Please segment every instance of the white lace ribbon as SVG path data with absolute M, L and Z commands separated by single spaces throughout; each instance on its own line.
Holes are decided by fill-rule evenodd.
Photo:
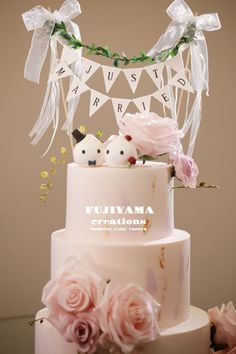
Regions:
M 191 125 L 191 129 L 188 154 L 192 155 L 201 117 L 201 94 L 205 89 L 208 95 L 209 85 L 208 62 L 208 54 L 206 40 L 203 31 L 213 31 L 221 29 L 221 24 L 217 13 L 206 14 L 199 16 L 195 16 L 190 8 L 184 0 L 176 0 L 167 8 L 167 14 L 171 17 L 172 21 L 165 32 L 154 46 L 148 53 L 149 56 L 156 57 L 163 50 L 171 47 L 177 44 L 181 37 L 189 31 L 193 30 L 195 31 L 194 40 L 190 43 L 191 63 L 191 85 L 196 92 L 196 97 L 190 114 L 185 121 L 181 130 L 184 137 Z
M 56 35 L 52 36 L 53 29 L 56 23 L 65 22 L 68 32 L 75 35 L 77 39 L 81 39 L 80 31 L 78 25 L 70 20 L 81 13 L 80 5 L 77 0 L 66 0 L 58 12 L 57 10 L 52 13 L 41 6 L 37 6 L 22 15 L 27 31 L 34 30 L 34 33 L 25 66 L 24 75 L 26 79 L 34 82 L 39 83 L 41 71 L 48 51 L 49 43 L 51 48 L 50 73 L 54 71 L 58 63 L 57 50 L 57 41 L 64 45 L 64 40 Z M 51 140 L 43 156 L 48 152 L 54 140 L 59 123 L 59 110 L 60 88 L 58 81 L 47 82 L 47 88 L 40 114 L 32 130 L 29 135 L 33 137 L 32 144 L 36 145 L 43 136 L 52 123 L 53 131 Z M 73 119 L 79 100 L 79 96 L 68 103 L 68 107 L 66 121 L 62 129 L 66 129 L 68 134 L 72 132 Z M 71 69 L 76 76 L 79 76 L 81 72 L 81 60 L 82 50 L 79 48 L 79 59 L 72 65 Z
M 37 6 L 26 12 L 22 14 L 23 20 L 28 31 L 34 30 L 33 39 L 32 37 L 31 47 L 29 51 L 25 66 L 24 74 L 25 78 L 29 80 L 34 82 L 39 83 L 41 70 L 46 57 L 47 52 L 49 44 L 55 23 L 59 23 L 63 21 L 66 25 L 70 25 L 73 30 L 79 27 L 74 23 L 70 20 L 79 15 L 81 12 L 80 6 L 77 0 L 65 0 L 59 11 L 57 10 L 52 13 L 48 10 L 41 6 Z

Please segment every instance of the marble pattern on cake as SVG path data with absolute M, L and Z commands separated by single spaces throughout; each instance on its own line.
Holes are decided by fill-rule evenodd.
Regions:
M 165 247 L 161 247 L 161 252 L 159 258 L 159 263 L 161 268 L 164 269 L 166 265 L 165 252 Z
M 179 268 L 178 274 L 179 280 L 180 282 L 184 282 L 187 276 L 189 270 L 190 262 L 189 255 L 186 259 L 186 252 L 184 249 L 180 254 L 179 259 L 179 263 L 178 270 Z
M 161 307 L 160 312 L 158 318 L 159 322 L 161 319 L 162 313 L 165 306 L 166 294 L 166 293 L 168 286 L 168 279 L 166 271 L 166 267 L 167 263 L 166 259 L 165 246 L 161 247 L 159 258 L 159 265 L 161 269 L 162 273 L 161 278 L 162 287 L 160 297 L 160 301 Z

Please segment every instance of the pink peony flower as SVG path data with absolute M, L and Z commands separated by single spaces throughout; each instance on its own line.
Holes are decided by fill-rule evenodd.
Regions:
M 177 154 L 175 155 L 171 155 L 175 157 L 174 158 L 173 165 L 175 169 L 175 176 L 182 182 L 185 187 L 195 188 L 197 183 L 197 177 L 199 172 L 196 164 L 192 158 L 188 156 L 186 156 L 182 154 Z
M 83 269 L 80 263 L 75 258 L 70 258 L 65 264 L 63 268 L 58 275 L 47 283 L 43 290 L 42 301 L 48 309 L 49 313 L 48 319 L 54 327 L 56 327 L 62 335 L 65 329 L 80 313 L 92 311 L 99 303 L 102 297 L 106 285 L 102 278 L 86 269 Z
M 157 157 L 158 156 L 169 152 L 178 150 L 179 146 L 179 140 L 180 134 L 178 130 L 177 123 L 173 119 L 167 118 L 160 118 L 157 114 L 153 113 L 141 114 L 142 113 L 130 114 L 128 113 L 118 122 L 120 130 L 120 133 L 124 135 L 128 135 L 132 137 L 132 141 L 138 151 L 139 156 L 146 155 L 153 157 Z
M 71 323 L 67 326 L 65 331 L 63 335 L 65 339 L 69 342 L 73 342 L 77 344 L 78 350 L 80 353 L 84 353 L 91 354 L 96 352 L 98 345 L 98 341 L 100 334 L 99 324 L 97 317 L 91 312 L 87 313 L 83 313 Z
M 219 310 L 217 306 L 208 310 L 209 317 L 211 322 L 215 325 L 216 329 L 216 333 L 214 339 L 217 344 L 228 344 L 228 349 L 222 352 L 225 353 L 232 354 L 236 354 L 236 311 L 234 307 L 232 301 L 227 304 L 223 304 Z
M 150 294 L 146 292 L 139 286 L 131 284 L 121 290 L 112 289 L 112 284 L 110 283 L 105 292 L 103 300 L 99 309 L 98 310 L 98 315 L 101 329 L 103 332 L 101 339 L 101 344 L 106 349 L 110 342 L 122 349 L 123 353 L 130 353 L 136 345 L 146 343 L 154 340 L 159 336 L 158 315 L 161 306 L 152 298 Z

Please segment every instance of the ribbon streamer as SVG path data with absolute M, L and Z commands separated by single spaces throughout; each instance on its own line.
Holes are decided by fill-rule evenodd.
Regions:
M 167 14 L 171 17 L 172 21 L 165 32 L 151 50 L 146 54 L 156 58 L 161 51 L 177 44 L 181 37 L 185 34 L 190 36 L 194 35 L 193 40 L 190 44 L 191 62 L 191 85 L 196 92 L 196 97 L 190 114 L 185 121 L 181 130 L 184 137 L 191 125 L 191 129 L 188 153 L 191 156 L 193 152 L 196 138 L 201 118 L 201 111 L 202 93 L 205 89 L 208 95 L 209 85 L 208 60 L 208 54 L 206 40 L 203 31 L 213 31 L 221 29 L 221 24 L 217 13 L 207 14 L 199 16 L 195 16 L 190 8 L 184 0 L 176 0 L 167 8 Z
M 34 30 L 31 45 L 25 65 L 24 74 L 24 78 L 39 84 L 41 71 L 46 57 L 49 45 L 50 44 L 51 49 L 50 74 L 54 71 L 58 63 L 57 54 L 57 40 L 64 45 L 64 40 L 56 35 L 52 37 L 53 30 L 56 23 L 64 22 L 71 33 L 75 35 L 79 39 L 81 39 L 80 33 L 78 25 L 71 21 L 73 18 L 81 14 L 81 10 L 80 5 L 77 0 L 65 0 L 59 11 L 57 10 L 52 13 L 48 10 L 41 6 L 37 6 L 22 14 L 23 20 L 28 31 Z M 35 136 L 31 144 L 37 144 L 47 130 L 50 124 L 53 123 L 53 135 L 46 151 L 43 156 L 48 152 L 53 142 L 59 123 L 59 106 L 60 90 L 59 81 L 54 82 L 48 82 L 43 104 L 41 110 L 40 114 L 36 123 L 29 135 L 31 137 Z M 69 135 L 72 130 L 73 119 L 79 100 L 79 96 L 68 103 L 68 108 L 66 116 L 66 121 L 62 129 L 65 129 Z M 79 59 L 72 65 L 71 69 L 75 75 L 81 76 L 81 59 L 82 51 L 80 48 L 79 53 Z

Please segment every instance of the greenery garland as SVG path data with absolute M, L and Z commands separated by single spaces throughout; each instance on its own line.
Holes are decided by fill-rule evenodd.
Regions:
M 92 54 L 105 57 L 112 60 L 115 67 L 118 67 L 121 61 L 126 67 L 131 63 L 157 62 L 164 62 L 167 58 L 176 56 L 183 45 L 194 41 L 195 38 L 196 26 L 194 23 L 188 25 L 186 30 L 178 42 L 178 43 L 171 47 L 162 51 L 153 57 L 147 55 L 145 51 L 141 51 L 139 56 L 134 56 L 129 58 L 124 54 L 120 55 L 119 53 L 115 52 L 111 52 L 108 47 L 97 46 L 93 43 L 90 45 L 84 44 L 72 34 L 68 33 L 65 23 L 61 22 L 55 24 L 52 35 L 57 34 L 67 41 L 67 45 L 71 47 L 76 50 L 77 49 L 84 48 L 88 49 L 87 54 Z

